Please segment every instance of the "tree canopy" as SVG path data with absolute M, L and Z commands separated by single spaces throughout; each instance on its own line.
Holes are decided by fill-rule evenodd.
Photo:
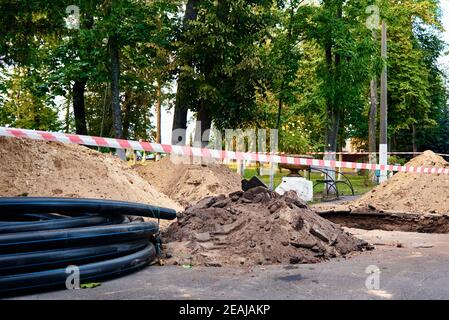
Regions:
M 152 140 L 156 139 L 155 123 L 150 120 L 162 106 L 172 110 L 175 118 L 173 128 L 184 128 L 188 109 L 203 123 L 198 130 L 202 137 L 212 125 L 219 130 L 230 128 L 279 128 L 281 152 L 299 153 L 314 150 L 341 150 L 347 138 L 356 138 L 362 148 L 367 148 L 370 104 L 370 82 L 378 77 L 384 63 L 388 68 L 389 139 L 392 150 L 407 151 L 431 148 L 435 151 L 449 152 L 447 137 L 449 119 L 447 79 L 437 59 L 448 49 L 442 39 L 441 12 L 438 0 L 323 0 L 319 1 L 291 0 L 80 0 L 73 1 L 5 0 L 0 3 L 0 10 L 3 14 L 0 25 L 0 125 L 86 134 Z M 388 25 L 388 58 L 384 62 L 380 57 L 380 42 L 366 22 L 379 24 L 383 19 Z M 379 17 L 373 16 L 378 7 Z

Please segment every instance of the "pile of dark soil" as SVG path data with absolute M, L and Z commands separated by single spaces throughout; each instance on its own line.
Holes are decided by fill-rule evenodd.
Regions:
M 371 248 L 368 244 L 343 231 L 341 227 L 319 216 L 313 211 L 291 191 L 281 196 L 262 187 L 257 187 L 244 192 L 240 191 L 232 193 L 227 197 L 223 195 L 205 198 L 179 214 L 177 222 L 171 224 L 163 235 L 167 264 L 187 264 L 212 266 L 233 265 L 316 263 L 332 257 L 343 257 L 352 252 Z

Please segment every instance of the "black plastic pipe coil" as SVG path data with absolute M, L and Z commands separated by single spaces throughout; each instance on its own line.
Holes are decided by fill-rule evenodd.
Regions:
M 81 283 L 117 276 L 137 270 L 149 264 L 156 257 L 155 239 L 159 231 L 158 224 L 154 222 L 131 222 L 126 216 L 137 216 L 171 220 L 176 218 L 176 212 L 171 209 L 136 203 L 106 200 L 86 199 L 18 197 L 14 198 L 0 198 L 0 295 L 6 295 L 46 287 L 64 287 L 68 276 L 67 266 L 78 266 Z

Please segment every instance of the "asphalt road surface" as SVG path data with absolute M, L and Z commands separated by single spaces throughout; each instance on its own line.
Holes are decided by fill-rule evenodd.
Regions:
M 366 231 L 351 229 L 351 232 L 375 244 L 375 250 L 354 255 L 346 259 L 336 259 L 319 264 L 308 265 L 241 267 L 236 268 L 224 267 L 194 267 L 186 270 L 180 266 L 151 266 L 131 275 L 121 278 L 104 282 L 98 287 L 90 289 L 56 291 L 24 296 L 14 299 L 203 299 L 449 299 L 449 234 L 426 234 L 378 231 Z

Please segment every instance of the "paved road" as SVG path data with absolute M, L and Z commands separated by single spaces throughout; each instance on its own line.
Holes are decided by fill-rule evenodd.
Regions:
M 449 299 L 449 235 L 424 234 L 397 232 L 351 230 L 358 236 L 376 244 L 376 250 L 355 255 L 348 259 L 335 260 L 313 265 L 256 267 L 252 268 L 217 268 L 195 267 L 187 270 L 177 266 L 149 267 L 139 272 L 122 278 L 105 282 L 99 287 L 92 289 L 58 291 L 25 296 L 18 299 Z M 367 290 L 365 283 L 368 276 L 366 270 L 372 264 L 380 269 L 380 290 Z

